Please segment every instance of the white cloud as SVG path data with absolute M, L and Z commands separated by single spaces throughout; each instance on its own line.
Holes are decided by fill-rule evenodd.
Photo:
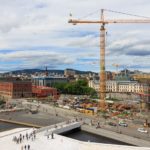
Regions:
M 98 47 L 99 45 L 99 37 L 94 37 L 93 35 L 90 35 L 82 37 L 73 38 L 69 41 L 68 46 L 77 47 L 86 47 L 84 48 L 91 47 Z
M 15 51 L 17 52 L 13 52 L 5 54 L 0 54 L 0 58 L 3 58 L 0 61 L 1 62 L 11 62 L 16 61 L 21 62 L 17 64 L 17 66 L 23 69 L 24 67 L 27 68 L 38 68 L 43 66 L 47 66 L 56 67 L 60 65 L 62 65 L 73 64 L 75 60 L 70 58 L 69 55 L 66 56 L 62 54 L 53 52 L 43 51 L 37 51 L 35 54 L 35 51 Z M 9 67 L 9 64 L 8 65 Z
M 61 66 L 69 64 L 76 65 L 79 63 L 82 63 L 87 69 L 91 69 L 88 64 L 93 64 L 98 65 L 97 63 L 90 61 L 86 63 L 76 61 L 79 58 L 99 58 L 99 39 L 100 38 L 89 32 L 95 32 L 99 35 L 99 25 L 87 25 L 83 24 L 75 26 L 67 23 L 69 17 L 69 13 L 72 13 L 74 18 L 80 18 L 85 15 L 95 11 L 102 8 L 111 9 L 119 11 L 123 11 L 135 14 L 143 15 L 147 16 L 149 11 L 150 3 L 148 0 L 129 0 L 107 0 L 103 1 L 97 0 L 37 0 L 13 0 L 15 1 L 7 0 L 0 0 L 1 5 L 0 6 L 1 17 L 0 18 L 0 50 L 12 50 L 12 53 L 5 53 L 5 54 L 0 51 L 1 62 L 8 61 L 8 62 L 21 61 L 21 64 L 17 64 L 17 63 L 9 67 L 14 69 L 14 66 L 30 67 L 38 67 L 47 64 L 55 66 Z M 126 61 L 127 59 L 129 63 L 135 63 L 131 60 L 136 56 L 129 56 L 129 51 L 137 52 L 141 52 L 142 49 L 149 51 L 150 45 L 145 43 L 145 42 L 149 40 L 149 25 L 114 25 L 110 25 L 106 27 L 108 33 L 107 42 L 107 49 L 106 53 L 108 58 L 117 61 L 122 62 L 122 64 L 127 64 Z M 110 13 L 106 13 L 107 18 L 113 17 L 111 18 L 119 17 L 126 18 L 131 16 L 127 16 Z M 100 12 L 98 12 L 93 15 L 87 17 L 82 19 L 99 19 L 100 15 Z M 54 48 L 46 50 L 41 49 L 41 52 L 39 47 L 57 47 L 57 50 Z M 144 62 L 150 56 L 144 57 L 146 58 L 137 57 Z M 78 32 L 90 33 L 86 35 L 75 34 Z M 116 58 L 113 54 L 119 55 L 119 59 L 114 59 Z M 143 65 L 143 67 L 148 64 L 143 64 L 139 63 L 139 65 Z M 77 50 L 74 52 L 71 50 L 72 48 Z M 4 67 L 6 65 L 3 63 Z M 38 51 L 35 49 L 38 48 Z

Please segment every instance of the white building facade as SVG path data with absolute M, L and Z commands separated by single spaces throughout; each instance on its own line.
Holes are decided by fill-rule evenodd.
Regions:
M 110 80 L 106 81 L 106 92 L 112 92 L 127 93 L 141 93 L 147 90 L 149 88 L 144 84 L 139 83 L 136 81 L 119 81 Z M 99 91 L 99 81 L 97 80 L 90 80 L 89 83 L 89 87 L 93 88 L 97 91 Z

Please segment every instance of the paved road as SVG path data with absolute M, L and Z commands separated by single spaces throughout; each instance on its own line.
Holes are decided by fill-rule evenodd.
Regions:
M 107 125 L 102 128 L 104 128 L 108 130 L 120 133 L 134 137 L 139 138 L 146 140 L 149 140 L 150 142 L 150 135 L 145 133 L 142 133 L 138 132 L 136 128 L 133 128 L 129 126 L 130 127 L 121 127 L 123 126 L 114 127 Z
M 60 116 L 56 117 L 55 115 L 51 115 L 44 112 L 40 112 L 36 114 L 33 114 L 28 112 L 28 113 L 24 111 L 20 111 L 18 112 L 14 112 L 4 113 L 0 113 L 0 117 L 1 119 L 12 120 L 20 122 L 29 123 L 37 125 L 45 126 L 54 124 L 65 121 L 66 120 L 68 119 L 65 118 Z
M 121 141 L 127 143 L 131 143 L 129 144 L 145 147 L 150 147 L 150 142 L 148 141 L 137 138 L 136 138 L 122 134 L 117 133 L 110 131 L 100 128 L 97 128 L 97 129 L 92 126 L 84 125 L 80 128 L 82 128 L 82 130 L 87 132 L 102 136 L 109 138 L 116 139 L 114 140 Z
M 103 118 L 99 117 L 86 115 L 82 113 L 77 112 L 73 110 L 69 110 L 61 108 L 55 107 L 54 109 L 54 107 L 47 104 L 40 104 L 39 110 L 42 112 L 46 112 L 54 115 L 55 114 L 59 115 L 57 116 L 65 117 L 69 119 L 74 118 L 72 117 L 84 118 L 85 123 L 87 124 L 91 124 L 91 119 L 93 123 L 94 121 L 95 126 L 95 128 L 98 121 L 99 121 L 102 127 L 103 128 L 111 131 L 118 132 L 122 132 L 120 133 L 135 137 L 150 141 L 150 133 L 148 134 L 138 132 L 137 129 L 137 128 L 142 126 L 138 125 L 134 125 L 131 120 L 127 122 L 129 126 L 127 127 L 122 127 L 120 126 L 114 127 L 107 125 L 107 122 L 109 121 L 113 121 L 113 122 L 115 121 L 111 119 L 107 120 L 107 121 Z M 117 121 L 116 122 L 117 124 Z

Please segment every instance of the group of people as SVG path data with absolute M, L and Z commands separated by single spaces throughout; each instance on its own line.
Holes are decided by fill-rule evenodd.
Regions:
M 51 139 L 54 139 L 54 133 L 52 131 L 51 135 Z M 47 135 L 47 139 L 49 139 L 49 135 Z
M 36 136 L 36 133 L 34 129 L 33 130 L 31 133 L 21 134 L 18 135 L 20 136 L 14 136 L 12 140 L 15 142 L 17 143 L 15 144 L 21 144 L 24 140 L 28 140 L 26 141 L 31 140 L 33 140 L 31 141 L 35 140 Z M 27 145 L 21 146 L 21 150 L 30 150 L 30 145 L 29 144 Z
M 31 139 L 33 141 L 36 137 L 36 135 L 35 130 L 29 134 L 27 132 L 25 135 L 21 134 L 17 137 L 18 136 L 14 136 L 13 139 L 13 141 L 17 143 L 15 144 L 20 144 L 21 143 L 26 139 L 27 140 Z
M 21 150 L 30 150 L 30 145 L 28 144 L 29 145 L 21 146 Z
M 66 125 L 67 124 L 75 122 L 80 122 L 84 120 L 82 118 L 78 118 L 76 117 L 72 120 L 70 120 L 66 121 Z
M 99 120 L 98 122 L 93 122 L 93 120 L 91 120 L 90 125 L 92 126 L 96 125 L 96 129 L 99 128 L 101 128 Z

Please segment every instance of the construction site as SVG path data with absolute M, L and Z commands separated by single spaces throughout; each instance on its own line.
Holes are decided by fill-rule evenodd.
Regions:
M 105 57 L 106 39 L 107 32 L 106 29 L 106 25 L 111 24 L 121 24 L 119 25 L 126 24 L 135 24 L 133 25 L 140 24 L 150 24 L 150 19 L 147 17 L 142 16 L 134 15 L 128 13 L 124 13 L 106 9 L 101 9 L 101 15 L 100 20 L 89 20 L 77 19 L 73 19 L 71 18 L 68 22 L 68 23 L 72 23 L 73 25 L 82 24 L 96 24 L 100 25 L 100 75 L 99 92 L 100 98 L 98 108 L 103 111 L 107 110 L 108 106 L 108 104 L 106 101 L 106 74 L 105 67 L 106 69 L 105 62 Z M 140 101 L 141 109 L 149 108 L 146 110 L 149 110 L 150 102 L 150 79 L 144 77 L 144 79 L 139 77 L 138 77 L 135 78 L 139 80 L 139 82 L 144 82 L 148 83 L 148 91 L 149 92 L 145 91 L 141 93 L 136 93 L 139 94 L 141 99 Z M 135 17 L 141 19 L 106 19 L 105 11 L 106 12 L 110 12 L 114 13 L 119 14 Z M 115 109 L 119 108 L 117 109 L 121 110 L 127 108 L 129 108 L 129 106 L 118 106 L 120 107 L 115 106 Z M 86 18 L 88 16 L 87 14 Z M 100 11 L 99 9 L 98 11 Z M 116 67 L 118 67 L 117 65 Z M 71 16 L 72 18 L 72 15 Z

